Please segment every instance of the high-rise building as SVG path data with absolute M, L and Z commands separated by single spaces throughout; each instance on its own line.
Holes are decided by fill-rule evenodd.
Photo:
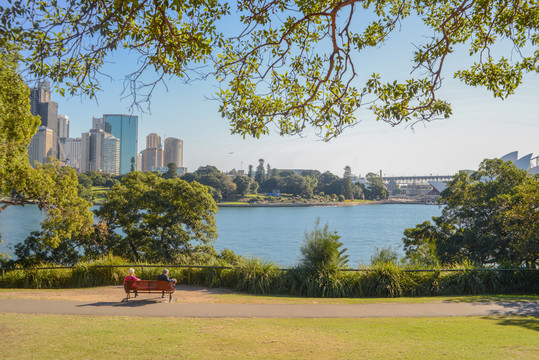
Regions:
M 58 103 L 51 101 L 50 83 L 46 81 L 38 83 L 38 86 L 31 89 L 30 97 L 31 109 L 31 113 L 34 115 L 39 115 L 41 119 L 41 126 L 43 126 L 53 130 L 53 139 L 52 137 L 53 146 L 51 156 L 58 158 Z
M 115 175 L 119 175 L 120 167 L 120 140 L 112 135 L 105 135 L 104 139 L 102 155 L 102 170 L 107 173 Z
M 137 154 L 136 167 L 136 171 L 142 171 L 142 152 L 141 152 Z
M 156 133 L 150 133 L 146 138 L 146 148 L 148 149 L 155 148 L 160 149 L 162 148 L 161 141 L 161 137 Z
M 148 148 L 142 151 L 142 171 L 152 171 L 152 168 L 163 167 L 163 150 L 156 148 Z
M 105 132 L 100 129 L 91 129 L 90 132 L 84 133 L 82 134 L 81 153 L 81 160 L 80 171 L 85 172 L 90 170 L 97 171 L 102 171 L 103 147 Z
M 163 163 L 165 167 L 170 163 L 175 163 L 179 167 L 183 167 L 183 141 L 176 138 L 169 137 L 165 139 L 164 146 L 164 161 Z
M 65 163 L 66 156 L 65 152 L 65 142 L 66 138 L 69 138 L 69 120 L 68 116 L 59 114 L 57 122 L 58 135 L 58 139 L 57 156 L 60 161 Z
M 29 161 L 32 166 L 37 162 L 44 164 L 47 160 L 49 156 L 53 156 L 53 130 L 43 126 L 40 126 L 36 134 L 34 135 L 28 148 Z
M 126 174 L 131 170 L 132 164 L 134 169 L 137 168 L 136 163 L 138 148 L 137 150 L 138 128 L 138 116 L 115 114 L 103 114 L 104 122 L 104 130 L 120 140 L 120 174 Z
M 104 126 L 104 120 L 102 117 L 100 118 L 93 117 L 92 120 L 92 129 L 101 129 L 105 131 Z
M 65 115 L 59 114 L 58 117 L 58 123 L 57 127 L 58 131 L 58 136 L 60 139 L 65 138 L 69 138 L 69 117 Z
M 48 81 L 38 83 L 37 87 L 32 88 L 30 96 L 31 112 L 33 116 L 39 115 L 38 107 L 40 103 L 46 103 L 51 101 L 51 97 L 50 84 Z
M 79 171 L 81 170 L 81 152 L 82 140 L 79 136 L 78 138 L 67 138 L 62 140 L 63 148 L 63 153 L 60 153 L 63 157 L 62 161 L 64 161 L 66 165 L 71 167 Z
M 142 163 L 142 171 L 151 171 L 155 168 L 159 168 L 163 166 L 163 152 L 161 142 L 161 137 L 156 133 L 150 133 L 146 138 L 146 149 L 142 151 L 141 155 Z

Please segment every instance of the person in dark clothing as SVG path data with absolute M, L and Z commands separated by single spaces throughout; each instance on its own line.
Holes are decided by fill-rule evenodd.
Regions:
M 169 278 L 169 271 L 168 269 L 164 269 L 162 274 L 161 274 L 157 276 L 157 280 L 162 281 L 172 282 L 176 284 L 177 282 L 178 281 L 174 278 Z
M 168 269 L 164 269 L 162 274 L 158 275 L 157 278 L 158 281 L 162 281 L 173 282 L 175 285 L 177 282 L 178 281 L 174 278 L 169 278 L 169 271 Z M 162 297 L 164 297 L 165 293 L 164 290 L 162 293 Z

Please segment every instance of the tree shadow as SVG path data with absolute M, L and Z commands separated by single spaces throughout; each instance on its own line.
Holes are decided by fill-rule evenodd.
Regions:
M 497 325 L 508 326 L 516 326 L 528 329 L 530 330 L 539 331 L 539 316 L 511 316 L 509 317 L 498 318 L 486 317 L 485 319 L 496 321 Z
M 539 296 L 535 295 L 487 295 L 476 295 L 458 296 L 454 296 L 454 298 L 444 300 L 443 302 L 462 302 L 466 303 L 473 302 L 524 302 L 531 301 L 529 302 L 539 301 Z

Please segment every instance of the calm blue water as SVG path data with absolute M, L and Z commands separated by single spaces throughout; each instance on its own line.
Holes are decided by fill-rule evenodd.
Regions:
M 402 235 L 405 228 L 412 227 L 441 213 L 441 209 L 435 205 L 408 205 L 392 204 L 390 205 L 367 205 L 344 207 L 301 207 L 279 208 L 220 208 L 216 218 L 219 236 L 215 244 L 217 250 L 228 248 L 241 255 L 250 255 L 270 260 L 282 266 L 294 265 L 298 260 L 305 231 L 313 230 L 316 219 L 320 218 L 320 225 L 329 224 L 329 230 L 338 232 L 349 256 L 349 265 L 368 264 L 375 249 L 391 246 L 402 252 Z M 0 214 L 0 233 L 4 243 L 0 248 L 0 252 L 12 253 L 12 245 L 22 242 L 31 231 L 38 230 L 42 215 L 36 206 L 16 207 L 12 206 Z

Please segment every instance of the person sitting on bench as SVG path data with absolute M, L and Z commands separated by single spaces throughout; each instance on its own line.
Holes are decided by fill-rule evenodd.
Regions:
M 178 281 L 174 278 L 169 278 L 169 271 L 168 269 L 164 269 L 162 274 L 158 275 L 157 278 L 158 281 L 162 281 L 173 282 L 175 285 L 177 282 Z M 162 295 L 163 298 L 165 293 L 165 292 L 163 290 Z
M 129 271 L 129 275 L 124 277 L 124 285 L 125 285 L 127 281 L 139 281 L 141 280 L 134 275 L 135 271 L 133 268 L 130 268 Z M 138 294 L 135 290 L 135 296 L 136 298 Z

